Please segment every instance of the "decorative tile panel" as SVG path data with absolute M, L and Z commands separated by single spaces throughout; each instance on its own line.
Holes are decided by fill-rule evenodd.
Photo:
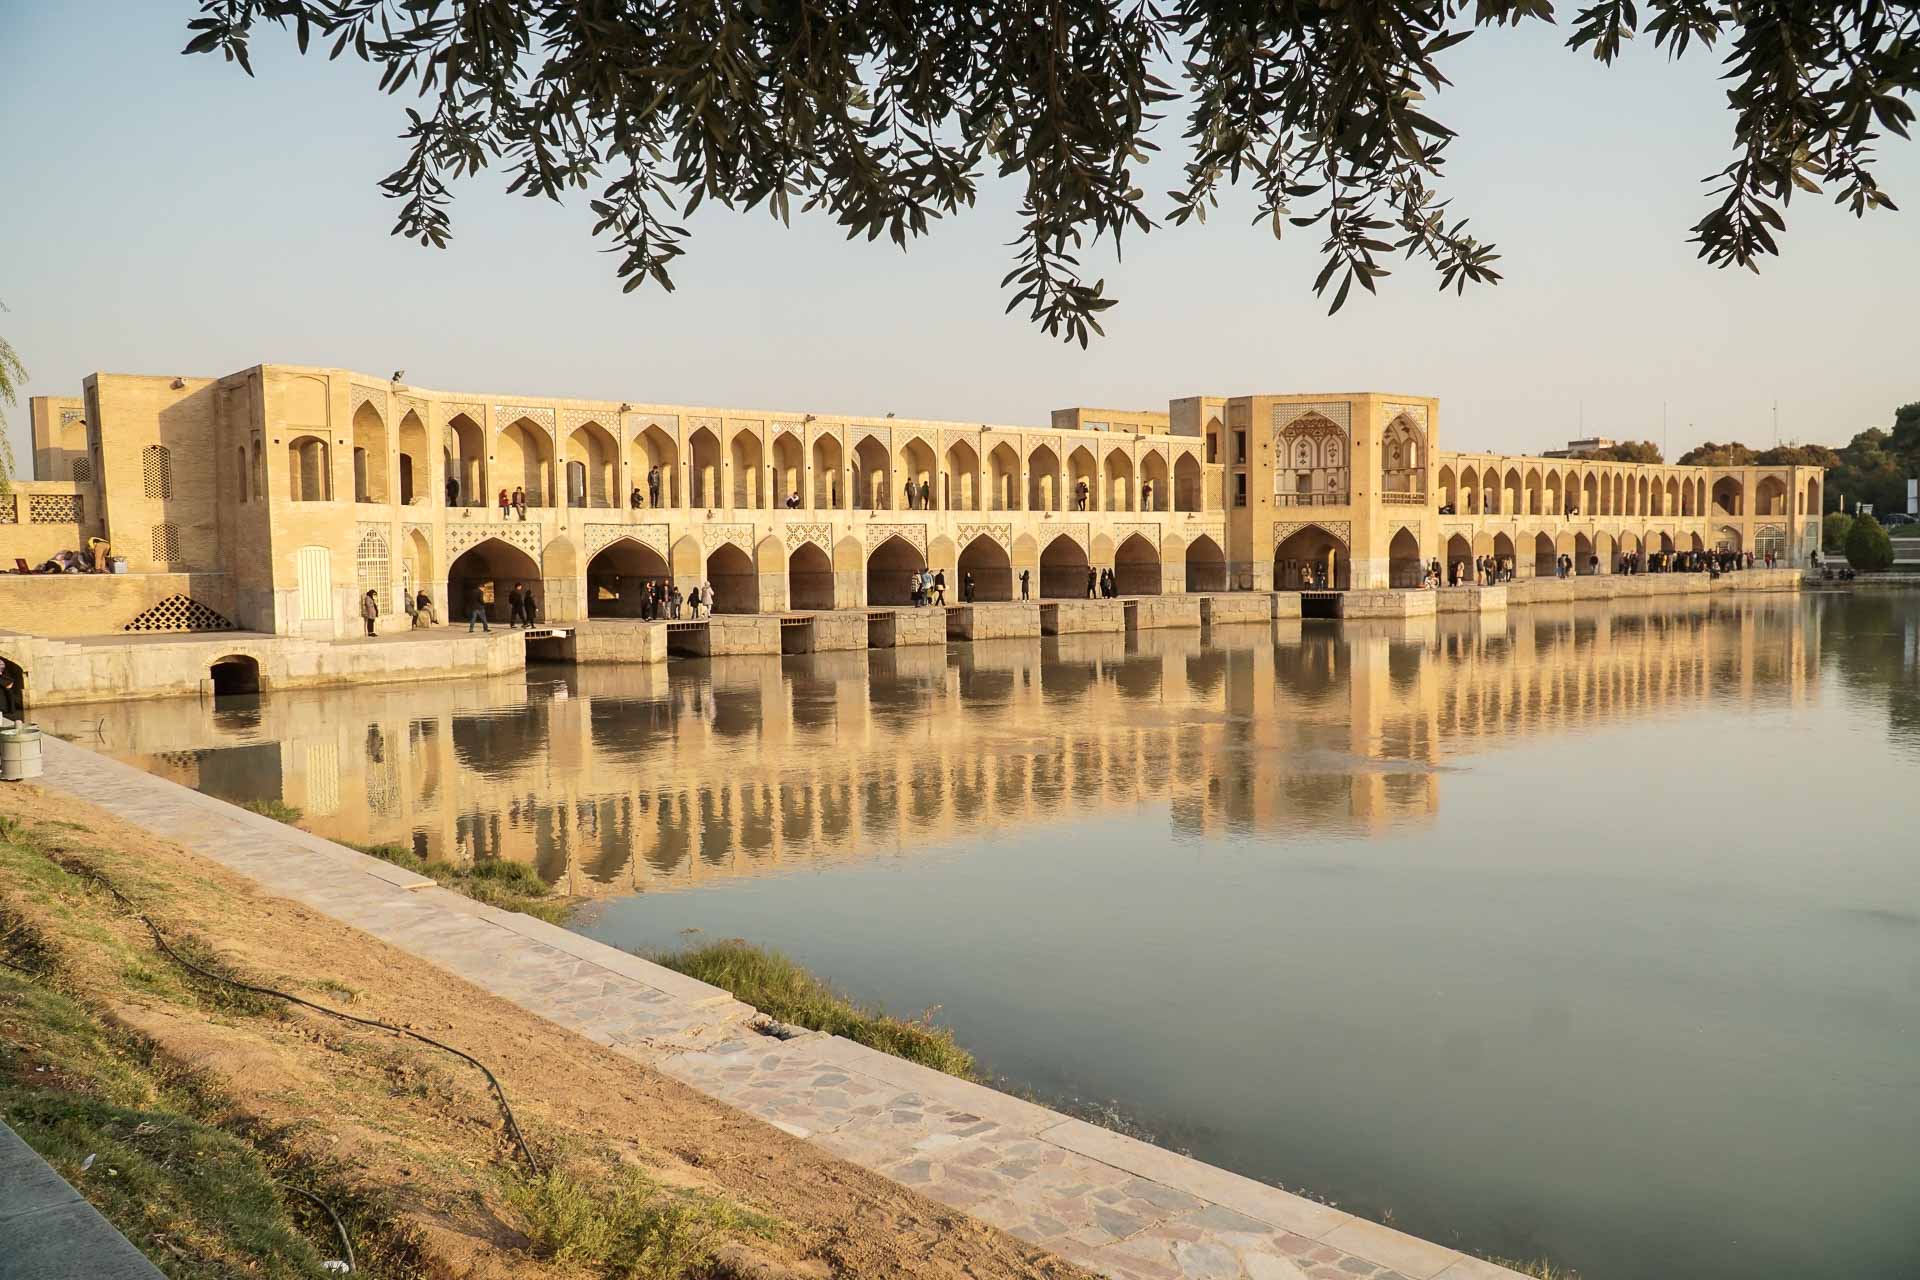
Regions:
M 538 564 L 541 560 L 540 528 L 521 521 L 496 522 L 459 522 L 448 529 L 446 553 L 450 561 L 468 549 L 488 539 L 496 539 L 525 552 Z
M 1337 540 L 1344 546 L 1350 546 L 1350 521 L 1307 521 L 1303 522 L 1277 522 L 1274 527 L 1274 546 L 1276 550 L 1287 538 L 1304 529 L 1311 528 L 1318 528 L 1326 532 Z
M 1133 523 L 1118 523 L 1112 526 L 1112 537 L 1116 546 L 1132 536 L 1140 536 L 1158 549 L 1163 531 L 1160 522 L 1137 522 Z
M 984 536 L 992 540 L 1011 553 L 1011 524 L 961 524 L 957 527 L 956 544 L 963 549 L 972 543 L 976 538 Z
M 610 434 L 617 435 L 619 418 L 618 411 L 611 409 L 601 411 L 566 409 L 558 412 L 560 432 L 564 435 L 568 435 L 581 426 L 589 422 L 595 423 Z
M 83 522 L 84 506 L 81 494 L 51 494 L 33 493 L 28 495 L 28 522 L 32 524 L 78 524 Z
M 1041 541 L 1043 547 L 1057 537 L 1064 535 L 1076 542 L 1083 551 L 1090 553 L 1090 536 L 1089 525 L 1085 523 L 1050 526 L 1043 524 L 1035 537 Z
M 705 526 L 702 531 L 703 548 L 710 551 L 724 544 L 735 545 L 751 555 L 754 548 L 754 526 L 750 523 L 712 523 Z
M 927 534 L 925 525 L 897 524 L 869 524 L 866 530 L 866 549 L 869 554 L 892 537 L 897 537 L 915 548 L 924 556 L 927 548 Z
M 450 423 L 455 417 L 463 415 L 467 417 L 477 426 L 483 426 L 485 422 L 485 406 L 477 403 L 455 402 L 442 405 L 445 423 Z
M 362 405 L 370 402 L 374 404 L 377 412 L 382 414 L 383 420 L 388 393 L 387 389 L 377 389 L 353 382 L 350 386 L 349 419 L 356 414 Z
M 793 523 L 787 525 L 785 531 L 786 545 L 789 552 L 806 543 L 814 543 L 832 555 L 832 526 L 828 523 Z
M 551 438 L 556 435 L 556 414 L 552 408 L 503 404 L 496 404 L 494 408 L 496 417 L 496 429 L 501 430 L 524 418 L 544 428 Z
M 664 558 L 668 558 L 670 539 L 669 527 L 664 524 L 631 525 L 604 523 L 589 523 L 584 528 L 586 553 L 589 558 L 616 541 L 627 539 L 656 552 Z

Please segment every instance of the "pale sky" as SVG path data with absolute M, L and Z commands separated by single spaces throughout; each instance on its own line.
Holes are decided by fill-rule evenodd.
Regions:
M 1278 241 L 1248 222 L 1244 195 L 1208 222 L 1130 239 L 1124 263 L 1090 259 L 1121 301 L 1090 351 L 1064 346 L 1002 308 L 1018 191 L 986 179 L 980 204 L 911 247 L 845 242 L 830 221 L 701 210 L 672 295 L 647 287 L 623 296 L 583 200 L 564 207 L 507 196 L 497 171 L 460 187 L 451 248 L 428 250 L 388 235 L 395 212 L 376 184 L 399 160 L 403 100 L 383 97 L 365 64 L 296 57 L 291 37 L 271 28 L 255 44 L 256 81 L 216 58 L 180 56 L 191 0 L 52 5 L 0 0 L 0 118 L 8 123 L 0 222 L 0 323 L 31 371 L 25 394 L 75 394 L 90 370 L 216 376 L 265 361 L 343 367 L 444 389 L 1040 424 L 1056 406 L 1164 407 L 1171 397 L 1374 388 L 1440 396 L 1443 448 L 1538 452 L 1581 432 L 1660 441 L 1664 401 L 1669 458 L 1704 438 L 1771 444 L 1776 400 L 1780 438 L 1840 443 L 1920 395 L 1910 286 L 1920 275 L 1920 147 L 1891 140 L 1879 174 L 1902 211 L 1856 220 L 1824 199 L 1802 196 L 1788 209 L 1784 253 L 1758 276 L 1704 267 L 1684 241 L 1707 201 L 1700 179 L 1726 161 L 1730 122 L 1711 58 L 1671 64 L 1643 40 L 1611 71 L 1559 47 L 1566 27 L 1478 33 L 1442 63 L 1454 82 L 1432 111 L 1459 131 L 1446 183 L 1456 208 L 1504 251 L 1502 285 L 1440 296 L 1429 270 L 1411 263 L 1331 319 L 1309 290 L 1320 263 L 1312 230 Z M 1175 186 L 1181 154 L 1178 119 L 1161 125 L 1162 159 L 1141 184 L 1151 193 Z M 10 417 L 18 449 L 26 434 L 25 396 Z

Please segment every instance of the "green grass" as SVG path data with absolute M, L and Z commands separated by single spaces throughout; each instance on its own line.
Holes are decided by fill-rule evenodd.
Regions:
M 727 940 L 651 958 L 672 969 L 731 992 L 737 998 L 780 1022 L 836 1035 L 964 1079 L 977 1079 L 978 1067 L 972 1055 L 957 1044 L 951 1031 L 932 1022 L 933 1009 L 914 1021 L 904 1021 L 859 1005 L 786 957 L 739 940 Z
M 268 800 L 250 800 L 243 803 L 241 807 L 260 815 L 290 825 L 297 824 L 303 816 L 303 811 L 297 807 L 285 803 L 277 799 Z
M 402 846 L 388 843 L 368 845 L 342 842 L 359 851 L 431 879 L 446 888 L 497 908 L 527 914 L 550 923 L 562 924 L 570 913 L 570 904 L 555 899 L 551 888 L 528 864 L 488 858 L 466 865 L 425 859 Z
M 1581 1280 L 1580 1272 L 1559 1266 L 1545 1259 L 1538 1259 L 1531 1261 L 1521 1261 L 1488 1255 L 1481 1255 L 1491 1262 L 1537 1280 Z
M 722 1247 L 746 1235 L 770 1236 L 773 1222 L 713 1197 L 664 1188 L 635 1171 L 625 1171 L 610 1185 L 598 1180 L 588 1185 L 559 1170 L 549 1169 L 537 1178 L 515 1178 L 506 1192 L 538 1257 L 587 1269 L 613 1280 L 678 1280 L 682 1277 L 732 1273 L 730 1268 L 716 1267 Z

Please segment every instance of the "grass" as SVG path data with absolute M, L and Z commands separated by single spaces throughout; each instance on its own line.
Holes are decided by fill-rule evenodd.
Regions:
M 362 852 L 433 880 L 441 886 L 497 908 L 527 914 L 551 923 L 562 924 L 570 913 L 570 904 L 556 899 L 550 886 L 527 864 L 489 858 L 465 865 L 423 858 L 406 848 L 395 844 L 349 845 Z
M 737 940 L 726 940 L 652 958 L 667 967 L 731 992 L 735 997 L 781 1022 L 840 1036 L 963 1079 L 978 1079 L 978 1067 L 972 1055 L 957 1044 L 951 1030 L 933 1024 L 931 1008 L 917 1020 L 904 1021 L 859 1005 L 783 955 Z
M 1487 1260 L 1536 1280 L 1581 1280 L 1579 1272 L 1559 1266 L 1544 1259 L 1523 1262 L 1515 1260 L 1484 1255 Z
M 290 825 L 298 824 L 303 815 L 302 810 L 277 799 L 245 801 L 241 807 L 260 815 Z
M 537 1178 L 516 1178 L 506 1192 L 522 1220 L 521 1225 L 541 1258 L 590 1270 L 611 1280 L 677 1280 L 684 1277 L 731 1273 L 731 1268 L 719 1266 L 721 1249 L 747 1235 L 770 1236 L 773 1223 L 711 1196 L 663 1188 L 635 1170 L 624 1170 L 611 1185 L 600 1179 L 589 1186 L 564 1171 L 550 1168 Z

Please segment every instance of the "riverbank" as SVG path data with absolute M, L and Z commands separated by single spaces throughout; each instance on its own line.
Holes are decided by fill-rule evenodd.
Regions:
M 693 1087 L 717 1108 L 711 1123 L 737 1126 L 757 1117 L 797 1140 L 814 1159 L 849 1161 L 916 1204 L 921 1196 L 1007 1232 L 990 1237 L 1028 1254 L 1008 1264 L 1044 1276 L 1063 1259 L 1124 1280 L 1194 1276 L 1288 1275 L 1468 1280 L 1512 1274 L 1448 1248 L 841 1039 L 815 1034 L 780 1041 L 753 1031 L 754 1012 L 723 992 L 565 931 L 469 902 L 408 873 L 73 746 L 49 741 L 47 785 L 178 837 L 194 852 L 424 961 L 445 983 L 465 978 L 546 1026 L 572 1029 L 620 1056 Z M 795 1192 L 806 1203 L 847 1199 L 845 1193 L 819 1184 Z M 901 1240 L 902 1251 L 950 1250 L 938 1236 Z M 883 1266 L 854 1274 L 930 1274 L 922 1270 Z M 655 1132 L 655 1121 L 630 1130 L 609 1119 L 612 1132 Z M 669 1152 L 705 1145 L 685 1133 Z M 940 1221 L 983 1229 L 949 1212 Z M 784 1221 L 797 1212 L 770 1207 Z
M 247 880 L 59 792 L 14 785 L 0 791 L 0 923 L 8 964 L 0 967 L 1 1101 L 7 1119 L 163 1270 L 201 1275 L 313 1275 L 315 1259 L 340 1256 L 329 1222 L 273 1187 L 278 1179 L 318 1191 L 344 1215 L 357 1251 L 387 1276 L 578 1277 L 611 1274 L 623 1246 L 655 1240 L 660 1257 L 711 1257 L 715 1276 L 1079 1277 L 1074 1268 L 838 1160 L 313 910 L 264 893 Z M 479 1073 L 444 1052 L 193 979 L 157 953 L 144 927 L 87 879 L 82 868 L 108 878 L 193 956 L 237 977 L 431 1035 L 475 1054 L 497 1074 L 544 1170 L 538 1179 L 526 1174 Z

